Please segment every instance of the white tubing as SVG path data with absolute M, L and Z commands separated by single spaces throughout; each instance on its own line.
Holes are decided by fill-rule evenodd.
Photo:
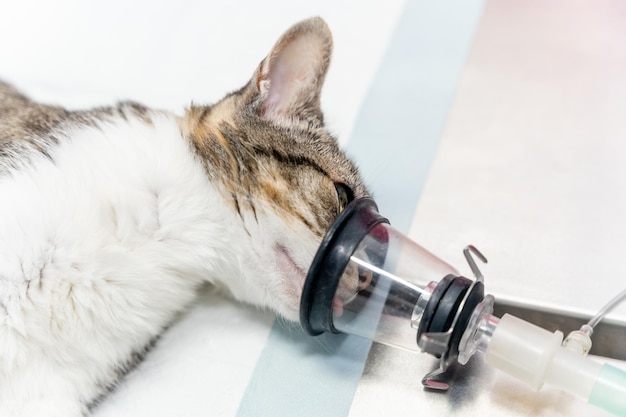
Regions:
M 565 348 L 559 348 L 555 354 L 547 370 L 545 377 L 545 383 L 556 387 L 562 390 L 586 400 L 590 397 L 592 391 L 595 383 L 602 369 L 602 365 L 585 356 L 580 355 L 573 351 Z
M 495 367 L 525 382 L 537 390 L 545 383 L 552 385 L 560 389 L 587 400 L 591 394 L 594 384 L 600 373 L 602 366 L 586 357 L 582 356 L 571 350 L 561 347 L 563 335 L 559 330 L 553 333 L 513 316 L 506 314 L 499 321 L 485 354 L 486 362 Z
M 546 372 L 555 353 L 561 346 L 563 335 L 560 331 L 553 333 L 506 313 L 500 320 L 494 332 L 485 354 L 485 358 L 487 363 L 525 382 L 537 390 L 543 385 Z

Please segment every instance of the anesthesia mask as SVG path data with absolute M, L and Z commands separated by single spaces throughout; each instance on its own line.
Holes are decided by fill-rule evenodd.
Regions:
M 614 367 L 597 363 L 586 356 L 591 344 L 590 338 L 595 322 L 571 333 L 565 341 L 560 331 L 552 333 L 508 314 L 500 318 L 493 316 L 494 296 L 485 295 L 483 277 L 474 260 L 474 255 L 486 263 L 485 258 L 472 246 L 465 247 L 464 254 L 474 275 L 474 280 L 461 276 L 457 270 L 390 226 L 388 220 L 379 214 L 375 202 L 369 198 L 359 198 L 351 202 L 331 226 L 320 246 L 308 272 L 301 299 L 300 320 L 304 329 L 313 336 L 326 332 L 357 335 L 388 345 L 418 352 L 424 352 L 439 358 L 439 368 L 424 377 L 422 383 L 427 389 L 446 390 L 449 386 L 438 378 L 453 363 L 465 364 L 476 351 L 484 352 L 487 363 L 512 375 L 538 389 L 545 383 L 549 383 L 618 415 L 626 416 L 626 373 Z

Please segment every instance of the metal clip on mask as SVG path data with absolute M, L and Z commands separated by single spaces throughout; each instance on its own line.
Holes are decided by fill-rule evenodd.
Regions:
M 484 295 L 483 278 L 472 257 L 471 251 L 486 263 L 485 258 L 472 246 L 465 249 L 465 255 L 476 277 L 472 280 L 462 276 L 452 267 L 390 226 L 388 220 L 379 214 L 375 202 L 369 198 L 359 198 L 352 202 L 338 217 L 327 233 L 315 257 L 306 279 L 301 300 L 300 314 L 301 324 L 309 334 L 316 335 L 326 332 L 354 334 L 386 344 L 414 351 L 423 351 L 440 358 L 440 368 L 425 376 L 421 383 L 429 389 L 447 390 L 449 385 L 435 379 L 457 360 L 465 364 L 475 349 L 464 333 L 472 321 L 477 323 L 478 311 L 491 314 L 494 297 Z

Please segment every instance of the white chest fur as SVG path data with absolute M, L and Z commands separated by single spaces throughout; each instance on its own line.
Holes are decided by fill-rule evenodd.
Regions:
M 43 158 L 31 167 L 0 180 L 0 388 L 0 416 L 29 415 L 65 416 L 80 415 L 80 407 L 111 381 L 115 368 L 123 366 L 133 351 L 139 350 L 172 319 L 173 315 L 190 302 L 199 283 L 211 278 L 211 271 L 224 271 L 229 260 L 223 248 L 231 246 L 238 233 L 231 223 L 233 216 L 226 204 L 215 202 L 222 198 L 210 184 L 202 166 L 181 136 L 175 120 L 165 116 L 154 118 L 152 125 L 133 119 L 73 131 L 52 154 L 52 161 Z M 44 401 L 37 397 L 42 391 L 49 394 Z

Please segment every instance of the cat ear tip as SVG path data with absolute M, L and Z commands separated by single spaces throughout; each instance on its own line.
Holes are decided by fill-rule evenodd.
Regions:
M 322 17 L 318 16 L 314 16 L 301 21 L 294 26 L 294 28 L 299 28 L 303 29 L 312 30 L 319 33 L 325 38 L 332 39 L 332 33 L 326 21 Z
M 329 27 L 327 23 L 322 17 L 318 16 L 314 16 L 307 19 L 311 24 L 323 29 L 329 29 Z

